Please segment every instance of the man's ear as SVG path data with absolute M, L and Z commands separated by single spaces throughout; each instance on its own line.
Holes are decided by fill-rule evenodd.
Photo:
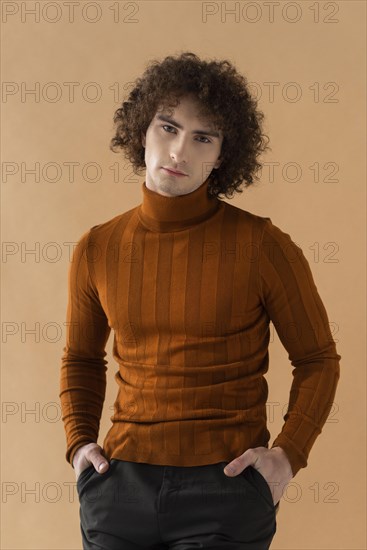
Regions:
M 143 133 L 142 131 L 141 134 L 142 146 L 145 147 L 146 145 L 146 137 Z
M 214 166 L 214 169 L 218 169 L 220 166 L 223 160 L 223 158 L 221 157 L 219 157 L 216 162 Z

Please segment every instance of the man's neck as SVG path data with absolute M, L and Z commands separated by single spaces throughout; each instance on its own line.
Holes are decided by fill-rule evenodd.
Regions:
M 208 193 L 208 179 L 202 185 L 192 192 L 184 195 L 174 196 L 165 196 L 151 190 L 146 187 L 145 180 L 142 185 L 142 189 L 143 199 L 138 211 L 139 218 L 145 227 L 154 232 L 163 232 L 178 231 L 200 223 L 210 217 L 218 210 L 221 201 L 215 197 L 211 197 Z

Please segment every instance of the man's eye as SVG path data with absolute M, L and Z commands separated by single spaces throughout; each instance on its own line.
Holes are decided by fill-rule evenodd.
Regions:
M 166 129 L 167 128 L 175 130 L 175 128 L 171 126 L 167 125 L 163 125 L 162 128 Z M 167 132 L 170 133 L 172 132 Z
M 174 130 L 176 130 L 177 129 L 172 126 L 168 125 L 162 125 L 161 127 L 168 133 L 173 133 L 175 132 L 167 131 L 166 128 Z M 200 141 L 200 143 L 211 143 L 211 141 L 207 138 L 204 136 L 198 136 L 199 141 L 200 139 L 207 140 L 205 141 Z

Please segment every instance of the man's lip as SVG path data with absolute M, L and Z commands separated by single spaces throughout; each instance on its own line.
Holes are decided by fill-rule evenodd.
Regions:
M 173 173 L 175 173 L 181 175 L 188 175 L 184 173 L 179 171 L 174 170 L 170 168 L 165 167 L 163 166 L 162 168 Z

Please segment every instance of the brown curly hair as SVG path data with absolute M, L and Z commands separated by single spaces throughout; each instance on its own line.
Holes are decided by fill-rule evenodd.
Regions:
M 134 173 L 139 174 L 139 169 L 145 168 L 145 152 L 141 140 L 141 133 L 145 134 L 160 105 L 167 108 L 177 106 L 182 96 L 194 95 L 199 102 L 201 115 L 207 118 L 213 126 L 222 130 L 223 138 L 221 153 L 222 163 L 218 169 L 213 169 L 209 177 L 208 194 L 219 197 L 222 193 L 228 198 L 232 198 L 235 192 L 242 193 L 241 184 L 247 187 L 259 179 L 255 173 L 263 166 L 256 159 L 265 149 L 271 149 L 265 142 L 270 140 L 262 131 L 261 125 L 264 117 L 263 113 L 257 109 L 257 102 L 249 92 L 247 79 L 236 71 L 233 65 L 227 60 L 204 61 L 192 52 L 184 52 L 176 56 L 167 56 L 162 61 L 154 60 L 148 65 L 143 75 L 134 82 L 135 85 L 128 97 L 114 113 L 115 135 L 111 140 L 110 149 L 115 152 L 120 149 L 124 150 L 125 156 L 133 165 Z

